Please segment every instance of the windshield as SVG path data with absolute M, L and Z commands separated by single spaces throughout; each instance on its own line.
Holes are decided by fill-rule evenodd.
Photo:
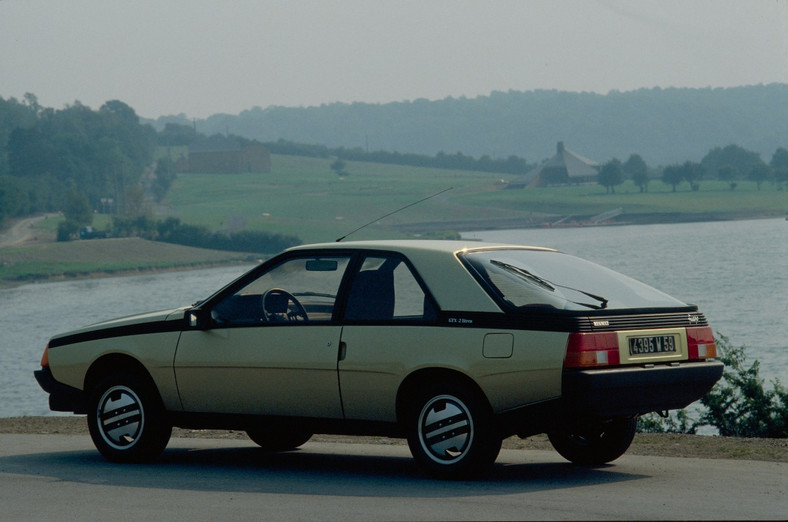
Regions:
M 459 256 L 473 272 L 486 282 L 497 298 L 516 308 L 533 307 L 546 307 L 569 310 L 682 307 L 686 304 L 645 284 L 594 263 L 560 252 L 523 249 L 493 250 L 464 253 Z

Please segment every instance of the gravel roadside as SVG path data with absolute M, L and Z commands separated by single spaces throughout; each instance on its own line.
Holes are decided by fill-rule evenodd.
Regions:
M 635 455 L 682 457 L 788 462 L 788 439 L 731 438 L 727 437 L 672 434 L 647 434 L 641 433 L 636 436 L 634 441 L 627 453 Z M 84 416 L 52 416 L 50 417 L 24 417 L 0 418 L 0 433 L 27 434 L 43 434 L 88 435 L 86 423 Z M 245 433 L 234 431 L 204 430 L 189 430 L 177 428 L 173 432 L 173 437 L 184 438 L 211 438 L 246 439 Z M 512 437 L 505 440 L 503 447 L 509 449 L 531 449 L 548 450 L 552 448 L 546 436 L 538 435 L 524 439 Z M 313 440 L 351 443 L 358 442 L 374 442 L 382 444 L 405 444 L 404 440 L 375 437 L 359 437 L 316 435 Z

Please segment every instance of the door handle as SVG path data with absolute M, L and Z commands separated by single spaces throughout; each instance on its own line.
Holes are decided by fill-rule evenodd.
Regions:
M 347 347 L 345 342 L 340 342 L 339 344 L 338 357 L 338 361 L 342 361 L 345 359 L 346 353 L 346 349 Z

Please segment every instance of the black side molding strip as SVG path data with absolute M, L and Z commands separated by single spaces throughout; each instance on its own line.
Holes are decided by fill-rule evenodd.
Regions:
M 180 331 L 184 328 L 184 324 L 182 320 L 176 320 L 152 322 L 130 325 L 94 330 L 81 333 L 54 338 L 50 340 L 49 345 L 50 349 L 76 343 L 118 337 Z

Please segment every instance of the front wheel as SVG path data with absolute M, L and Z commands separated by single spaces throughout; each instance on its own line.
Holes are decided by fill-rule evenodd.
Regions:
M 167 420 L 161 400 L 152 383 L 135 375 L 115 374 L 102 379 L 93 389 L 90 396 L 87 420 L 90 434 L 95 446 L 104 457 L 114 462 L 142 462 L 154 459 L 165 449 L 171 435 L 172 427 Z
M 569 429 L 560 429 L 548 434 L 549 440 L 558 453 L 571 462 L 582 465 L 601 465 L 612 461 L 624 454 L 629 447 L 635 435 L 637 422 L 635 418 L 616 418 L 607 421 L 588 424 L 581 427 Z
M 408 443 L 412 454 L 418 465 L 429 474 L 441 479 L 461 479 L 476 478 L 491 468 L 500 450 L 501 439 L 496 428 L 494 416 L 488 404 L 479 394 L 460 385 L 430 385 L 412 402 L 407 419 Z

